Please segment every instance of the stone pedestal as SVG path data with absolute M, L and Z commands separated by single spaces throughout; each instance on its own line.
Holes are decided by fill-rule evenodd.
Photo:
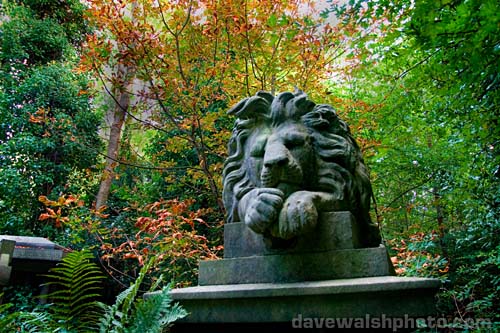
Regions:
M 295 282 L 393 275 L 394 273 L 384 245 L 375 248 L 360 248 L 359 235 L 353 215 L 349 212 L 330 212 L 321 214 L 318 225 L 314 231 L 289 241 L 281 247 L 249 229 L 244 223 L 234 223 L 226 224 L 224 232 L 225 248 L 224 259 L 212 261 L 204 261 L 200 263 L 199 272 L 199 286 L 256 283 L 288 283 Z
M 333 250 L 315 253 L 299 253 L 233 258 L 211 261 L 200 262 L 199 273 L 199 286 L 251 283 L 285 283 L 305 281 L 314 281 L 344 278 L 351 278 L 390 275 L 392 267 L 388 259 L 385 246 L 374 248 Z
M 360 248 L 360 235 L 353 215 L 349 212 L 330 212 L 321 214 L 316 230 L 284 244 L 273 242 L 252 231 L 242 223 L 233 223 L 225 225 L 225 259 L 201 262 L 199 269 L 199 286 L 173 290 L 172 295 L 190 314 L 173 327 L 172 332 L 232 332 L 243 329 L 264 329 L 279 328 L 284 331 L 307 328 L 305 319 L 323 323 L 321 327 L 313 326 L 317 329 L 327 328 L 325 319 L 331 324 L 340 319 L 366 318 L 364 326 L 373 326 L 371 320 L 386 320 L 385 327 L 392 331 L 392 327 L 387 327 L 394 319 L 423 317 L 434 314 L 434 296 L 441 284 L 435 279 L 395 277 L 393 268 L 384 245 L 373 248 Z
M 225 224 L 224 229 L 224 258 L 230 258 L 256 256 L 299 253 L 316 253 L 325 251 L 360 248 L 359 233 L 355 219 L 351 212 L 345 211 L 339 212 L 327 212 L 320 215 L 319 222 L 315 230 L 311 233 L 305 234 L 300 237 L 287 241 L 283 241 L 283 247 L 279 247 L 279 244 L 273 244 L 261 235 L 254 232 L 241 222 Z
M 383 329 L 387 331 L 403 331 L 407 329 L 416 329 L 416 319 L 434 315 L 434 296 L 440 285 L 439 280 L 420 278 L 405 278 L 390 276 L 374 277 L 291 283 L 268 283 L 203 286 L 172 290 L 172 298 L 177 301 L 189 312 L 189 316 L 174 325 L 172 332 L 231 332 L 263 329 L 267 330 L 277 328 L 282 332 L 294 332 L 301 328 L 313 328 L 317 331 L 336 327 L 343 323 L 351 321 L 352 328 L 362 328 L 368 331 L 375 329 Z M 377 321 L 385 324 L 377 326 Z

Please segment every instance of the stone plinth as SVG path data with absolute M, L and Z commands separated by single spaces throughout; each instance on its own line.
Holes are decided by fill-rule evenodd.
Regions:
M 190 314 L 173 327 L 173 332 L 195 331 L 205 332 L 211 327 L 218 332 L 231 331 L 231 329 L 252 327 L 292 329 L 300 318 L 339 318 L 416 318 L 434 315 L 434 296 L 441 284 L 435 279 L 384 276 L 374 277 L 291 283 L 238 284 L 234 285 L 202 286 L 173 290 L 171 294 L 174 300 L 179 302 Z M 242 326 L 234 326 L 238 322 Z
M 299 253 L 244 257 L 201 262 L 199 268 L 199 285 L 237 284 L 246 283 L 283 283 L 305 281 L 312 281 L 348 278 L 392 275 L 392 266 L 389 261 L 385 246 L 376 248 L 334 250 L 319 252 Z
M 311 232 L 291 240 L 287 246 L 282 248 L 276 246 L 259 234 L 255 233 L 242 223 L 231 223 L 225 225 L 225 252 L 224 259 L 212 261 L 204 261 L 200 263 L 199 272 L 199 285 L 239 284 L 248 283 L 283 283 L 377 276 L 393 275 L 392 265 L 389 261 L 385 247 L 381 245 L 375 248 L 360 248 L 359 236 L 354 217 L 350 211 L 330 212 L 321 214 L 316 228 Z
M 0 285 L 7 285 L 9 282 L 12 269 L 11 264 L 12 259 L 12 255 L 14 251 L 15 245 L 15 241 L 10 240 L 6 239 L 1 239 L 0 242 Z
M 434 315 L 434 297 L 440 285 L 437 279 L 410 278 L 396 277 L 385 247 L 360 248 L 360 240 L 364 236 L 359 234 L 354 217 L 350 212 L 330 212 L 321 214 L 316 229 L 284 244 L 279 244 L 253 232 L 242 223 L 225 224 L 225 259 L 201 262 L 199 269 L 199 286 L 172 290 L 172 297 L 191 314 L 173 326 L 172 332 L 223 332 L 268 330 L 278 328 L 280 332 L 296 331 L 298 318 L 336 319 L 363 318 L 370 316 L 374 318 L 413 318 Z
M 345 249 L 360 248 L 359 234 L 354 216 L 348 211 L 342 211 L 340 212 L 326 212 L 321 214 L 319 220 L 318 224 L 314 231 L 300 236 L 286 242 L 286 247 L 282 248 L 275 246 L 261 235 L 254 232 L 241 222 L 229 223 L 224 226 L 224 258 L 229 258 L 283 254 L 317 252 Z

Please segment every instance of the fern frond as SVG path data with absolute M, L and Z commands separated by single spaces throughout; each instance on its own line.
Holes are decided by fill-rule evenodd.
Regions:
M 101 333 L 160 333 L 174 321 L 187 315 L 186 311 L 177 304 L 171 305 L 170 286 L 165 287 L 159 292 L 152 295 L 146 299 L 138 298 L 139 288 L 154 259 L 153 257 L 142 268 L 135 282 L 128 288 L 117 296 L 115 304 L 111 306 L 100 303 L 105 312 L 100 321 L 99 329 Z
M 19 313 L 19 317 L 20 321 L 18 331 L 30 333 L 38 333 L 57 332 L 61 331 L 57 324 L 54 320 L 49 313 L 45 312 L 31 311 L 33 312 L 23 312 Z
M 7 332 L 10 330 L 14 330 L 12 326 L 14 322 L 18 317 L 20 313 L 14 312 L 16 313 L 8 313 L 7 310 L 13 306 L 10 302 L 5 304 L 0 304 L 0 332 Z M 0 299 L 2 299 L 4 293 L 0 293 Z
M 166 286 L 160 291 L 149 296 L 147 299 L 136 302 L 136 310 L 132 327 L 127 331 L 131 333 L 143 332 L 154 333 L 161 333 L 163 329 L 169 327 L 173 322 L 186 316 L 187 312 L 177 303 L 171 304 L 172 300 L 170 296 L 170 286 Z
M 138 277 L 135 282 L 131 287 L 132 287 L 130 294 L 127 298 L 124 299 L 122 309 L 124 314 L 126 315 L 130 312 L 132 304 L 136 298 L 143 280 L 151 267 L 153 263 L 153 258 L 151 258 L 141 269 L 139 273 Z
M 101 333 L 116 332 L 124 332 L 124 328 L 128 320 L 132 305 L 137 296 L 141 284 L 146 274 L 150 268 L 153 262 L 152 258 L 142 267 L 136 280 L 133 284 L 119 294 L 116 298 L 115 304 L 112 306 L 107 306 L 101 303 L 101 307 L 105 308 L 105 316 L 100 320 L 99 327 Z
M 76 251 L 68 254 L 55 268 L 51 269 L 49 273 L 45 275 L 50 280 L 45 284 L 57 289 L 45 296 L 50 299 L 53 305 L 50 309 L 53 317 L 61 323 L 67 329 L 76 329 L 80 332 L 94 330 L 99 320 L 96 314 L 100 310 L 95 299 L 101 295 L 99 292 L 101 289 L 100 282 L 104 277 L 96 264 L 92 262 L 94 257 L 89 251 Z

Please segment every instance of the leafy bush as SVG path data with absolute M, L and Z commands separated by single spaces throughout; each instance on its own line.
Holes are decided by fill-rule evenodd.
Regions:
M 446 281 L 449 265 L 448 260 L 441 255 L 438 240 L 439 236 L 435 233 L 427 234 L 419 232 L 408 237 L 408 239 L 393 239 L 388 241 L 388 244 L 397 255 L 390 257 L 395 267 L 396 273 L 405 276 L 421 276 L 436 277 Z
M 71 15 L 78 12 L 76 0 L 38 1 L 38 6 L 32 1 L 17 1 L 7 2 L 2 9 L 9 20 L 4 20 L 0 33 L 0 120 L 0 204 L 0 233 L 48 236 L 36 221 L 42 209 L 37 197 L 43 195 L 54 198 L 67 191 L 69 174 L 90 168 L 95 164 L 100 141 L 98 134 L 99 117 L 90 109 L 90 97 L 87 93 L 87 81 L 85 76 L 73 72 L 73 65 L 70 60 L 75 50 L 68 39 L 67 31 L 72 23 L 79 25 L 82 21 Z M 43 5 L 68 5 L 65 18 Z
M 188 285 L 194 283 L 197 279 L 197 269 L 198 261 L 204 259 L 216 259 L 218 251 L 222 250 L 222 246 L 213 246 L 206 237 L 197 230 L 202 228 L 211 229 L 201 218 L 207 211 L 202 209 L 192 210 L 193 200 L 181 201 L 177 200 L 161 200 L 137 209 L 134 227 L 127 231 L 115 228 L 101 246 L 103 260 L 110 266 L 121 265 L 121 271 L 128 271 L 127 266 L 136 267 L 135 260 L 141 265 L 151 258 L 155 258 L 155 268 L 159 270 L 175 283 L 181 285 Z M 127 236 L 132 233 L 133 237 Z

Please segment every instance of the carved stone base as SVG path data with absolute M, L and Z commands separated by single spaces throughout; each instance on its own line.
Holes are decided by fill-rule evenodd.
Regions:
M 376 276 L 393 275 L 394 271 L 383 244 L 375 248 L 360 248 L 359 234 L 354 216 L 349 211 L 321 213 L 317 227 L 312 232 L 300 236 L 293 240 L 285 247 L 276 247 L 276 243 L 272 243 L 261 235 L 254 232 L 243 223 L 231 223 L 225 225 L 225 249 L 224 260 L 204 261 L 200 263 L 199 272 L 199 285 L 205 285 L 257 283 L 282 283 Z
M 252 231 L 242 223 L 233 223 L 225 225 L 225 259 L 201 262 L 199 269 L 199 286 L 172 290 L 172 298 L 180 303 L 190 314 L 172 327 L 172 332 L 253 332 L 257 331 L 296 332 L 301 318 L 327 320 L 374 317 L 393 318 L 411 318 L 434 315 L 434 296 L 441 283 L 437 279 L 405 278 L 396 277 L 385 247 L 359 248 L 360 236 L 353 215 L 349 212 L 322 213 L 315 231 L 294 240 L 285 247 L 280 247 Z M 389 327 L 388 332 L 400 331 Z M 320 333 L 325 330 L 313 330 Z M 365 327 L 369 332 L 371 327 Z
M 272 329 L 279 328 L 280 332 L 295 332 L 300 325 L 304 325 L 306 319 L 316 318 L 317 322 L 359 318 L 384 320 L 387 331 L 393 332 L 405 328 L 400 326 L 397 330 L 390 326 L 393 322 L 405 320 L 411 325 L 412 319 L 435 315 L 434 296 L 440 285 L 439 280 L 433 279 L 385 276 L 377 277 L 280 284 L 279 283 L 202 286 L 173 290 L 171 294 L 174 300 L 180 303 L 190 314 L 173 326 L 172 332 L 231 332 L 255 329 Z M 371 327 L 363 327 L 369 331 Z
M 340 211 L 338 212 L 325 212 L 320 215 L 317 227 L 312 232 L 308 233 L 289 241 L 283 241 L 287 247 L 272 246 L 270 239 L 266 239 L 260 234 L 255 233 L 242 222 L 233 223 L 229 223 L 224 226 L 224 258 L 229 258 L 253 256 L 311 252 L 319 252 L 333 250 L 360 248 L 359 234 L 355 218 L 350 211 Z
M 377 248 L 370 248 L 326 251 L 322 252 L 282 254 L 234 258 L 201 262 L 199 268 L 199 286 L 210 285 L 238 284 L 249 283 L 283 283 L 305 281 L 311 281 L 376 276 L 392 275 L 392 265 L 388 258 L 386 248 L 382 245 Z

